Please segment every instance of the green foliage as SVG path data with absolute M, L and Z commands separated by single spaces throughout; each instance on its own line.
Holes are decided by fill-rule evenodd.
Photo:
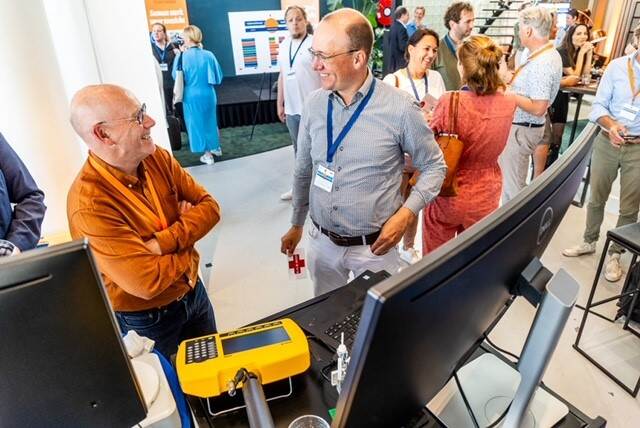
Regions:
M 375 75 L 380 75 L 382 72 L 383 63 L 382 54 L 382 43 L 383 27 L 379 26 L 376 18 L 378 3 L 376 0 L 352 0 L 351 4 L 352 8 L 361 12 L 369 21 L 374 30 L 374 46 L 370 61 L 370 66 Z M 345 7 L 343 0 L 327 0 L 328 10 L 332 12 L 338 9 Z

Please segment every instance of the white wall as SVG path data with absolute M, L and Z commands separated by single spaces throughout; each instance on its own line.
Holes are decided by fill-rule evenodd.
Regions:
M 144 0 L 0 0 L 0 40 L 4 41 L 3 63 L 0 67 L 0 130 L 24 162 L 45 194 L 45 202 L 48 208 L 43 227 L 43 235 L 64 234 L 68 229 L 66 214 L 66 196 L 69 187 L 86 158 L 86 148 L 73 131 L 68 122 L 70 99 L 77 90 L 89 84 L 114 83 L 130 89 L 141 102 L 146 102 L 149 114 L 158 122 L 152 133 L 155 143 L 170 150 L 165 118 L 150 46 L 146 18 Z
M 27 166 L 36 181 L 45 192 L 45 202 L 48 207 L 43 226 L 44 233 L 59 233 L 67 229 L 66 210 L 66 198 L 67 190 L 83 161 L 83 153 L 68 122 L 68 102 L 54 49 L 52 44 L 44 8 L 39 0 L 22 1 L 0 0 L 0 40 L 4 41 L 3 63 L 0 67 L 0 97 L 1 101 L 0 130 Z

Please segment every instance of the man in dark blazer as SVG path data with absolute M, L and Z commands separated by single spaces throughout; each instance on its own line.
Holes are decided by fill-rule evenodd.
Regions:
M 408 35 L 406 27 L 410 17 L 406 7 L 401 6 L 395 9 L 394 16 L 395 20 L 391 27 L 389 34 L 389 60 L 388 64 L 389 68 L 388 73 L 392 73 L 401 68 L 406 67 L 407 63 L 404 57 L 405 52 L 408 42 Z

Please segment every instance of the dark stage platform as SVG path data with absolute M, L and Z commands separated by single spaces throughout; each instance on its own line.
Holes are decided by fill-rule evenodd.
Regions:
M 216 86 L 218 104 L 217 111 L 219 128 L 252 125 L 258 107 L 257 124 L 273 123 L 278 121 L 276 105 L 277 93 L 271 89 L 278 78 L 278 73 L 268 73 L 263 75 L 256 75 L 225 77 L 221 85 Z M 262 87 L 259 108 L 257 101 Z

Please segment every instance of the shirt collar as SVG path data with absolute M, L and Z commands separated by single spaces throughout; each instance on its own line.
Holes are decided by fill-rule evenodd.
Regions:
M 142 161 L 139 165 L 137 172 L 138 175 L 131 175 L 127 174 L 120 170 L 112 166 L 90 151 L 89 154 L 92 158 L 95 161 L 103 167 L 119 181 L 127 186 L 133 186 L 137 185 L 140 181 L 139 177 L 144 177 L 145 168 Z
M 352 105 L 356 103 L 365 96 L 373 82 L 374 77 L 370 69 L 368 67 L 367 72 L 367 77 L 364 82 L 361 86 L 356 92 L 350 105 Z M 333 91 L 330 95 L 334 100 L 337 99 L 340 103 L 344 105 L 344 101 L 337 92 L 338 91 Z

